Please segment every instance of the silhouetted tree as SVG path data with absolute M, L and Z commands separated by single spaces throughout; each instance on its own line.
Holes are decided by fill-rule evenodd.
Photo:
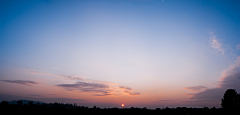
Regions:
M 147 108 L 145 107 L 143 108 L 141 109 L 143 110 L 147 110 Z
M 2 101 L 1 104 L 3 106 L 8 106 L 10 104 L 6 101 Z
M 30 106 L 32 106 L 33 105 L 33 101 L 29 101 L 28 104 Z
M 239 109 L 240 111 L 240 92 L 237 96 L 237 109 Z
M 20 99 L 18 102 L 17 100 L 17 105 L 22 106 L 23 104 L 23 103 Z
M 238 93 L 234 90 L 236 89 L 228 89 L 225 93 L 223 97 L 221 105 L 223 109 L 230 110 L 235 109 L 239 109 L 239 104 L 240 104 L 239 100 L 240 102 L 239 98 L 239 94 L 236 94 Z
M 214 107 L 210 108 L 213 110 L 216 110 L 216 108 Z
M 54 108 L 58 108 L 57 109 L 61 107 L 60 103 L 55 102 L 52 107 Z

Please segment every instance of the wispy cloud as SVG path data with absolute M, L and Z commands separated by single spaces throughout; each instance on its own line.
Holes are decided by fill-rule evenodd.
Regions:
M 29 71 L 31 74 L 35 74 L 44 75 L 54 76 L 66 79 L 67 80 L 79 81 L 86 82 L 90 82 L 102 84 L 115 85 L 119 85 L 116 83 L 112 83 L 104 81 L 99 81 L 95 80 L 87 79 L 86 78 L 79 75 L 63 75 L 55 74 L 44 72 L 40 72 L 33 69 L 29 69 Z
M 33 81 L 23 80 L 0 80 L 2 81 L 10 83 L 22 84 L 23 85 L 31 86 L 35 84 L 40 84 L 38 83 Z
M 74 76 L 62 75 L 57 75 L 59 76 L 64 78 L 64 79 L 77 81 L 88 82 L 96 83 L 110 85 L 119 85 L 116 83 L 112 83 L 104 81 L 100 81 L 88 79 L 86 79 L 82 77 L 78 76 Z
M 210 37 L 210 41 L 211 47 L 217 50 L 217 51 L 222 53 L 223 56 L 224 54 L 224 49 L 222 47 L 222 43 L 219 42 L 219 41 L 213 32 L 209 32 L 211 36 Z
M 61 87 L 68 91 L 72 91 L 85 92 L 92 93 L 93 96 L 110 96 L 108 95 L 117 96 L 125 95 L 132 96 L 136 96 L 140 95 L 140 92 L 137 92 L 132 89 L 132 88 L 125 86 L 118 86 L 118 84 L 116 83 L 112 83 L 104 81 L 100 81 L 89 79 L 87 79 L 78 75 L 61 75 L 48 73 L 42 72 L 38 72 L 34 70 L 31 69 L 29 72 L 33 74 L 47 75 L 59 77 L 65 79 L 69 81 L 73 81 L 71 83 L 67 83 L 55 85 L 56 86 Z
M 187 101 L 180 101 L 183 102 L 195 102 L 193 103 L 199 102 L 197 103 L 205 101 L 208 101 L 206 100 L 201 99 L 203 100 L 199 100 Z
M 153 102 L 153 103 L 157 103 L 162 102 L 160 103 L 166 102 L 170 102 L 175 101 L 177 100 L 170 100 L 164 99 L 166 100 L 158 100 Z
M 226 70 L 223 71 L 222 76 L 220 79 L 219 84 L 220 86 L 218 87 L 231 87 L 235 86 L 236 87 L 239 89 L 240 89 L 240 84 L 239 86 L 240 82 L 240 57 L 239 55 L 236 59 L 234 64 L 230 66 L 230 68 Z
M 194 91 L 199 91 L 207 88 L 204 86 L 196 86 L 194 87 L 185 87 L 183 88 L 189 90 Z
M 133 90 L 129 87 L 125 86 L 120 86 L 118 87 L 126 90 Z
M 171 100 L 158 100 L 161 101 L 173 101 Z
M 122 86 L 118 86 L 106 84 L 93 83 L 81 82 L 75 82 L 77 83 L 63 84 L 55 85 L 57 86 L 65 88 L 68 91 L 75 91 L 84 92 L 88 92 L 92 93 L 93 96 L 107 96 L 111 95 L 114 96 L 127 95 L 132 96 L 136 96 L 140 95 L 140 92 L 136 92 L 132 89 L 130 87 Z
M 129 88 L 131 87 L 123 86 L 119 86 L 119 88 L 125 90 L 123 91 L 129 95 L 134 96 L 140 95 L 140 92 L 134 92 L 133 89 Z
M 129 95 L 133 96 L 137 96 L 141 94 L 140 92 L 130 92 Z
M 96 93 L 102 93 L 101 95 L 105 95 L 110 95 L 109 92 L 111 90 L 109 90 L 107 85 L 103 84 L 92 83 L 80 82 L 75 82 L 77 83 L 69 84 L 63 84 L 55 85 L 61 87 L 62 87 L 69 91 L 78 90 L 76 91 L 85 92 L 91 92 Z M 95 94 L 93 95 L 99 96 L 101 96 L 99 95 L 101 94 L 97 95 Z
M 106 94 L 91 94 L 94 96 L 107 96 L 112 94 L 104 93 Z
M 210 89 L 205 89 L 207 90 L 191 95 L 193 96 L 189 99 L 205 100 L 212 101 L 220 101 L 224 94 L 226 90 L 231 88 L 238 90 L 240 90 L 240 60 L 240 56 L 236 58 L 235 64 L 231 65 L 230 68 L 224 71 L 223 70 L 222 76 L 219 81 L 219 83 L 218 87 Z
M 29 96 L 37 96 L 37 97 L 42 95 L 29 94 Z
M 240 48 L 240 42 L 238 45 L 236 45 L 238 51 Z
M 48 100 L 52 102 L 71 102 L 84 101 L 90 101 L 88 100 L 81 99 L 67 98 L 41 98 L 44 100 Z

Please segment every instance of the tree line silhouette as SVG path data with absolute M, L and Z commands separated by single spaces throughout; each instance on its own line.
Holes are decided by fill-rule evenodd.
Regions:
M 103 111 L 107 112 L 112 111 L 116 111 L 127 112 L 134 111 L 134 113 L 141 113 L 146 112 L 146 114 L 153 113 L 151 114 L 166 115 L 187 115 L 185 114 L 192 115 L 200 115 L 205 114 L 209 115 L 216 114 L 223 115 L 231 113 L 232 114 L 236 114 L 236 115 L 240 113 L 240 94 L 237 93 L 235 89 L 228 89 L 224 94 L 222 99 L 221 100 L 221 107 L 223 108 L 214 108 L 216 107 L 210 108 L 206 107 L 202 108 L 188 108 L 184 107 L 170 108 L 167 107 L 165 108 L 147 109 L 146 107 L 142 108 L 135 107 L 127 108 L 119 108 L 115 107 L 111 108 L 100 108 L 96 106 L 95 106 L 91 108 L 83 106 L 78 106 L 75 104 L 70 104 L 56 103 L 58 102 L 52 103 L 45 103 L 39 104 L 41 103 L 34 104 L 34 102 L 30 101 L 26 104 L 25 102 L 25 104 L 20 100 L 15 104 L 10 104 L 6 101 L 2 101 L 0 105 L 0 110 L 20 110 L 27 111 L 31 110 L 40 111 L 56 111 L 61 112 L 65 111 L 78 113 L 81 112 L 90 112 L 94 110 L 95 111 Z

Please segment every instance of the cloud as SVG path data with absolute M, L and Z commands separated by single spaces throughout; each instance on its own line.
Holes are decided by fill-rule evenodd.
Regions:
M 207 90 L 191 95 L 193 96 L 189 99 L 203 100 L 214 101 L 221 101 L 222 98 L 224 94 L 227 89 L 234 89 L 238 90 L 238 93 L 240 90 L 240 56 L 236 58 L 235 64 L 231 65 L 230 68 L 224 71 L 223 70 L 222 76 L 219 81 L 218 87 L 210 89 L 205 89 Z
M 161 101 L 173 101 L 171 100 L 158 100 Z
M 238 51 L 240 48 L 240 42 L 238 45 L 236 45 Z
M 210 37 L 210 41 L 211 47 L 222 53 L 222 55 L 224 55 L 224 51 L 222 47 L 222 45 L 218 40 L 216 36 L 215 36 L 213 32 L 209 32 L 211 36 Z
M 194 87 L 184 87 L 185 89 L 193 91 L 199 91 L 203 89 L 207 89 L 206 88 L 205 86 L 196 86 Z
M 41 96 L 41 95 L 29 94 L 29 96 Z
M 162 103 L 167 102 L 172 102 L 177 100 L 168 100 L 164 99 L 166 100 L 159 100 L 152 102 L 155 103 L 160 103 L 158 102 Z
M 116 95 L 120 95 L 124 94 L 122 95 L 136 96 L 140 95 L 140 92 L 136 92 L 132 89 L 130 87 L 124 86 L 119 86 L 117 87 L 112 85 L 104 84 L 95 83 L 79 82 L 75 82 L 77 83 L 64 84 L 60 84 L 55 86 L 66 88 L 64 89 L 68 91 L 72 91 L 76 90 L 74 91 L 85 92 L 89 92 L 94 93 L 91 95 L 96 96 L 106 96 L 113 95 L 118 96 Z
M 48 100 L 50 103 L 50 101 L 53 102 L 70 102 L 83 101 L 90 101 L 88 100 L 79 99 L 69 98 L 42 98 L 42 100 Z
M 140 95 L 140 92 L 134 92 L 133 89 L 129 88 L 131 87 L 123 86 L 119 86 L 119 88 L 124 90 L 124 92 L 131 96 L 135 96 Z
M 75 76 L 61 75 L 57 75 L 59 76 L 69 80 L 72 80 L 86 82 L 91 82 L 100 84 L 113 85 L 119 85 L 115 83 L 105 82 L 107 81 L 100 81 L 88 79 L 82 78 L 84 77 Z
M 230 68 L 226 70 L 223 71 L 222 76 L 220 79 L 220 83 L 219 81 L 220 87 L 230 87 L 235 88 L 233 87 L 240 89 L 240 84 L 239 86 L 240 82 L 240 57 L 239 55 L 235 61 L 235 64 L 230 66 Z
M 77 75 L 61 75 L 48 73 L 44 72 L 41 72 L 31 69 L 28 71 L 32 74 L 47 75 L 59 77 L 67 80 L 74 81 L 70 83 L 69 83 L 54 85 L 60 87 L 61 87 L 68 91 L 74 91 L 85 92 L 94 93 L 91 95 L 96 96 L 110 96 L 108 95 L 115 96 L 127 95 L 130 96 L 136 96 L 140 95 L 140 92 L 136 92 L 132 89 L 130 87 L 124 86 L 118 86 L 118 84 L 116 83 L 112 83 L 104 81 L 100 81 L 89 79 L 87 79 L 81 76 Z
M 133 90 L 129 87 L 125 86 L 120 86 L 118 87 L 126 90 Z
M 192 101 L 180 101 L 183 102 L 195 102 L 193 103 L 199 102 L 197 103 L 202 102 L 207 100 L 194 100 Z
M 129 92 L 128 94 L 132 96 L 137 96 L 141 94 L 140 92 Z
M 112 94 L 93 94 L 93 96 L 105 96 L 110 95 Z
M 87 82 L 91 82 L 103 84 L 114 85 L 119 85 L 116 83 L 112 83 L 104 81 L 99 81 L 95 80 L 87 79 L 84 77 L 77 75 L 63 75 L 53 74 L 45 72 L 40 72 L 33 69 L 28 69 L 28 71 L 32 74 L 47 75 L 59 77 L 63 78 L 67 80 L 82 81 Z
M 81 81 L 85 79 L 79 77 L 78 78 L 76 77 L 66 75 L 58 75 L 56 76 L 60 76 L 66 79 L 73 80 L 80 80 Z
M 30 72 L 32 74 L 37 74 L 44 75 L 57 76 L 56 74 L 47 73 L 43 72 L 39 72 L 33 69 L 27 69 L 29 73 Z
M 100 93 L 104 93 L 101 95 L 109 95 L 109 91 L 111 90 L 108 90 L 108 86 L 104 84 L 91 83 L 81 82 L 75 82 L 77 83 L 69 84 L 60 84 L 55 86 L 57 86 L 65 88 L 67 91 L 71 91 L 76 90 L 82 92 L 91 92 Z M 95 93 L 94 95 L 96 95 Z M 98 94 L 97 96 L 99 96 Z
M 222 96 L 223 96 L 224 93 L 226 89 L 222 88 L 215 88 L 211 89 L 208 89 L 202 92 L 197 93 L 193 95 L 190 99 L 195 99 L 200 100 L 198 99 L 213 101 L 220 101 Z
M 40 84 L 38 83 L 33 81 L 21 80 L 0 80 L 2 81 L 11 83 L 15 83 L 24 85 L 31 86 L 34 84 Z

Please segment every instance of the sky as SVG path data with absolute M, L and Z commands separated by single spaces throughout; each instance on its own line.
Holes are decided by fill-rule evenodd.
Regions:
M 224 94 L 227 89 L 234 89 L 240 94 L 240 0 L 194 0 L 33 0 L 0 0 L 0 101 L 8 101 L 24 99 L 49 103 L 57 102 L 62 103 L 75 103 L 80 106 L 86 106 L 90 107 L 97 106 L 101 108 L 116 107 L 120 107 L 123 103 L 126 108 L 131 107 L 163 108 L 168 107 L 214 107 L 219 108 Z

